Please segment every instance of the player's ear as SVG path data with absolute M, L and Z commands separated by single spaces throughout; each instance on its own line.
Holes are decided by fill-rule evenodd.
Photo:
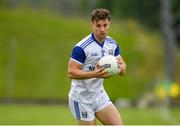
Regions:
M 94 22 L 92 20 L 91 22 L 91 26 L 93 26 Z
M 93 31 L 93 25 L 94 25 L 92 21 L 91 22 L 91 27 Z
M 110 28 L 111 21 L 109 21 L 109 26 Z

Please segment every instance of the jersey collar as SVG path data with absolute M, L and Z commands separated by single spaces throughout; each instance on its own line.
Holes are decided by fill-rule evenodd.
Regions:
M 92 34 L 91 32 L 91 36 L 94 41 L 100 46 L 103 48 L 103 47 L 105 40 L 101 43 L 99 43 L 96 39 L 93 32 Z

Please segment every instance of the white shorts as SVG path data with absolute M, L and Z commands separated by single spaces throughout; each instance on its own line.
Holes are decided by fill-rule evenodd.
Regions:
M 92 104 L 86 103 L 81 103 L 73 100 L 69 98 L 69 106 L 72 113 L 77 120 L 90 121 L 94 120 L 95 116 L 95 113 L 102 110 L 109 105 L 113 103 L 108 99 L 110 98 L 106 97 L 103 97 L 102 99 Z

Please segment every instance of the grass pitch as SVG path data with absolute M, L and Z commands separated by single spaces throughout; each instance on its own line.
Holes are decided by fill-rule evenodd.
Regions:
M 0 107 L 0 125 L 6 125 L 4 124 L 13 125 L 73 125 L 77 124 L 76 121 L 71 114 L 67 105 L 47 105 L 27 104 L 13 104 L 9 105 L 5 104 L 1 104 Z M 123 123 L 126 125 L 167 125 L 180 124 L 177 119 L 180 119 L 180 111 L 177 109 L 172 109 L 169 113 L 173 116 L 173 120 L 170 118 L 164 118 L 161 113 L 158 109 L 152 109 L 140 110 L 136 108 L 125 108 L 119 110 L 123 119 Z M 97 124 L 102 124 L 99 122 L 97 122 Z

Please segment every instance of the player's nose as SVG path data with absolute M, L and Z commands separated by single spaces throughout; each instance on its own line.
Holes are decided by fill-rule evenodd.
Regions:
M 104 27 L 100 27 L 100 31 L 104 31 L 106 29 Z

